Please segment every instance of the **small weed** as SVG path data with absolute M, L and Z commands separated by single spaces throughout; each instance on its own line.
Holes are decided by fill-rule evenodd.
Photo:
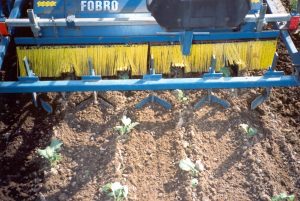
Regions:
M 256 131 L 258 130 L 252 127 L 247 124 L 240 124 L 241 129 L 243 130 L 248 137 L 252 137 L 256 135 L 258 131 Z
M 60 141 L 56 139 L 52 139 L 51 142 L 51 144 L 44 149 L 38 149 L 37 152 L 41 157 L 45 158 L 49 162 L 51 166 L 55 166 L 61 159 L 61 154 L 58 153 L 63 143 Z
M 121 185 L 119 182 L 115 182 L 113 183 L 109 183 L 105 185 L 102 187 L 102 191 L 109 197 L 114 199 L 114 201 L 121 201 L 127 198 L 128 194 L 128 187 L 126 186 Z
M 175 89 L 176 95 L 178 100 L 183 103 L 187 103 L 189 99 L 188 98 L 182 90 L 178 89 L 176 91 Z
M 115 129 L 116 130 L 121 134 L 119 135 L 124 135 L 130 133 L 130 132 L 133 128 L 139 124 L 138 122 L 133 122 L 133 124 L 131 119 L 126 117 L 127 116 L 123 116 L 121 120 L 123 125 L 121 126 L 116 126 Z
M 294 201 L 295 199 L 295 195 L 287 195 L 286 193 L 282 193 L 279 195 L 274 196 L 270 199 L 273 201 Z

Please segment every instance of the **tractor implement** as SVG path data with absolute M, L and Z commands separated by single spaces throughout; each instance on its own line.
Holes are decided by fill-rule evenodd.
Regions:
M 3 62 L 7 54 L 9 44 L 14 46 L 17 57 L 18 79 L 14 81 L 0 81 L 0 93 L 32 93 L 34 102 L 36 106 L 41 102 L 43 107 L 50 113 L 52 109 L 46 102 L 38 100 L 39 93 L 87 91 L 93 92 L 96 103 L 97 91 L 166 90 L 187 89 L 204 89 L 208 91 L 208 95 L 199 101 L 193 108 L 197 109 L 207 103 L 217 103 L 226 108 L 230 106 L 228 102 L 211 94 L 213 89 L 236 88 L 265 88 L 263 94 L 254 99 L 251 105 L 252 110 L 256 108 L 264 102 L 269 96 L 273 87 L 295 87 L 300 86 L 300 55 L 289 34 L 299 29 L 300 15 L 299 1 L 291 13 L 285 12 L 279 0 L 267 0 L 266 3 L 260 0 L 139 0 L 53 0 L 47 1 L 33 0 L 32 4 L 27 5 L 28 1 L 22 0 L 3 0 L 0 9 L 0 70 L 9 69 L 8 62 Z M 281 71 L 275 71 L 278 57 L 276 50 L 279 39 L 284 42 L 293 62 L 294 71 L 292 75 L 286 75 Z M 140 108 L 149 102 L 155 102 L 163 106 L 167 109 L 171 109 L 171 104 L 152 94 L 136 106 Z M 264 71 L 263 76 L 241 76 L 244 71 L 258 71 Z M 76 80 L 61 80 L 63 74 L 73 74 Z

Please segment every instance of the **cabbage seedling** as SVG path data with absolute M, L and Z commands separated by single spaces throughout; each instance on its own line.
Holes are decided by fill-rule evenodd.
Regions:
M 200 171 L 196 168 L 196 164 L 195 164 L 188 158 L 181 160 L 179 164 L 180 169 L 182 169 L 183 170 L 191 173 L 193 177 L 197 177 L 199 172 Z M 196 188 L 198 186 L 198 182 L 199 183 L 197 178 L 192 178 L 191 182 L 191 186 L 194 188 Z
M 50 164 L 52 166 L 56 165 L 59 160 L 60 162 L 61 158 L 62 158 L 60 153 L 58 153 L 63 143 L 60 141 L 56 139 L 52 139 L 50 145 L 48 146 L 44 149 L 38 149 L 37 152 L 40 156 L 46 159 Z
M 196 165 L 188 158 L 181 160 L 179 164 L 180 169 L 184 170 L 185 171 L 189 172 L 193 175 L 191 176 L 197 176 L 199 172 L 200 171 L 196 169 Z
M 122 135 L 130 133 L 130 132 L 133 128 L 139 124 L 138 122 L 133 122 L 133 124 L 131 119 L 126 117 L 127 116 L 123 116 L 121 120 L 123 125 L 121 126 L 116 126 L 115 129 L 116 130 L 121 134 L 119 135 Z
M 115 201 L 121 201 L 127 198 L 128 194 L 128 187 L 124 185 L 124 186 L 119 183 L 119 182 L 115 182 L 113 183 L 109 183 L 103 186 L 102 188 L 102 192 L 103 192 L 109 197 L 113 198 L 114 200 Z
M 177 95 L 177 99 L 181 102 L 186 103 L 188 100 L 188 98 L 182 90 L 176 89 L 178 90 L 175 90 Z
M 191 186 L 194 188 L 196 188 L 198 185 L 199 184 L 198 179 L 194 178 L 191 180 Z
M 252 127 L 247 124 L 240 124 L 241 129 L 245 132 L 248 137 L 252 137 L 256 135 L 258 131 L 256 131 L 258 130 Z
M 295 195 L 287 195 L 286 193 L 282 193 L 279 195 L 274 196 L 270 199 L 273 201 L 294 201 L 295 199 Z

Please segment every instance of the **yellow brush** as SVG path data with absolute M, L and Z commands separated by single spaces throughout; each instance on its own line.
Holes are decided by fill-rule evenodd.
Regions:
M 207 72 L 209 67 L 210 67 L 212 55 L 216 55 L 217 65 L 217 70 L 225 66 L 225 62 L 227 61 L 231 64 L 239 64 L 240 69 L 259 70 L 264 69 L 268 67 L 272 64 L 274 54 L 276 50 L 277 45 L 277 41 L 276 40 L 272 41 L 258 41 L 242 42 L 228 43 L 206 44 L 194 44 L 192 47 L 190 56 L 183 56 L 181 52 L 181 48 L 179 45 L 167 46 L 155 46 L 151 47 L 151 53 L 155 59 L 155 64 L 156 72 L 162 73 L 166 73 L 166 74 L 170 72 L 170 67 L 172 63 L 180 63 L 184 64 L 186 73 L 191 72 Z
M 180 45 L 172 45 L 150 46 L 146 44 L 134 45 L 113 45 L 109 46 L 105 45 L 93 46 L 54 46 L 32 47 L 18 47 L 17 52 L 19 60 L 20 70 L 21 77 L 26 75 L 25 68 L 22 60 L 26 56 L 30 62 L 31 67 L 34 73 L 41 77 L 59 77 L 63 73 L 75 71 L 77 76 L 88 75 L 88 59 L 91 58 L 97 75 L 105 76 L 113 76 L 117 75 L 117 71 L 123 71 L 131 69 L 133 77 L 134 76 L 147 74 L 148 58 L 149 55 L 153 55 L 155 64 L 155 69 L 157 73 L 169 74 L 171 65 L 177 63 L 184 64 L 185 68 L 185 72 L 207 72 L 209 66 L 211 62 L 212 55 L 215 55 L 217 60 L 217 70 L 224 66 L 226 61 L 232 64 L 238 64 L 241 69 L 259 70 L 264 69 L 272 64 L 273 56 L 276 50 L 277 44 L 277 40 L 269 40 L 265 41 L 233 42 L 222 43 L 193 44 L 190 56 L 183 56 Z

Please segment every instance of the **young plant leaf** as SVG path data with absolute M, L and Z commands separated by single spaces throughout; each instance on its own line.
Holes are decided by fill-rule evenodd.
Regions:
M 294 201 L 295 199 L 295 195 L 287 195 L 286 193 L 282 193 L 279 195 L 274 196 L 270 199 L 273 201 Z
M 131 123 L 131 119 L 126 117 L 127 116 L 123 116 L 121 121 L 123 121 L 121 122 L 125 125 L 123 126 L 129 126 Z
M 197 179 L 195 178 L 194 177 L 191 181 L 191 184 L 193 188 L 196 188 L 197 187 L 199 183 Z
M 254 128 L 249 126 L 248 124 L 240 124 L 240 126 L 241 128 L 248 137 L 252 137 L 256 135 L 258 131 L 256 131 L 258 130 Z
M 193 171 L 191 170 L 195 169 L 195 164 L 188 158 L 186 159 L 184 159 L 180 161 L 179 166 L 182 170 L 187 171 Z
M 121 201 L 127 198 L 128 194 L 128 187 L 126 186 L 121 185 L 120 182 L 116 182 L 112 183 L 109 183 L 103 186 L 102 188 L 102 192 L 104 192 L 107 196 L 112 198 L 116 201 Z
M 127 116 L 123 116 L 121 120 L 121 121 L 123 125 L 121 126 L 117 126 L 113 128 L 118 131 L 120 135 L 128 134 L 135 126 L 139 124 L 140 123 L 136 122 L 132 123 L 131 119 L 126 117 Z
M 177 99 L 181 102 L 187 102 L 188 100 L 188 98 L 182 90 L 177 89 L 175 90 L 177 97 Z
M 55 165 L 60 159 L 61 161 L 61 155 L 57 152 L 61 147 L 63 143 L 56 139 L 52 139 L 50 145 L 48 146 L 44 149 L 38 149 L 37 152 L 41 157 L 45 158 L 49 162 L 51 166 Z
M 135 123 L 130 123 L 132 124 L 128 125 L 128 131 L 130 131 L 136 126 L 140 124 L 137 122 L 133 122 Z

